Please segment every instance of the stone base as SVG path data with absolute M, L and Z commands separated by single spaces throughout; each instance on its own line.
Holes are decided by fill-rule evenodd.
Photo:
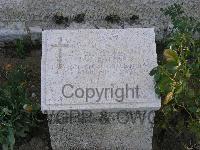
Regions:
M 53 150 L 79 149 L 90 149 L 94 150 L 95 149 L 99 150 L 103 149 L 122 150 L 126 149 L 143 150 L 152 150 L 153 123 L 154 115 L 154 111 L 148 110 L 139 111 L 137 110 L 123 110 L 112 112 L 107 112 L 103 111 L 101 112 L 81 111 L 77 111 L 73 110 L 71 111 L 65 111 L 53 114 L 48 114 L 50 135 L 51 137 L 51 142 Z

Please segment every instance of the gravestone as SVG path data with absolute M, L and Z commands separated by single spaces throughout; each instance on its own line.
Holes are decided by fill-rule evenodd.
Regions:
M 43 32 L 42 37 L 43 49 L 42 47 L 41 94 L 41 104 L 43 112 L 48 113 L 50 134 L 53 150 L 76 149 L 151 149 L 153 130 L 153 125 L 154 111 L 160 108 L 160 101 L 154 91 L 154 82 L 149 73 L 157 64 L 155 37 L 154 29 L 150 28 L 137 28 L 133 29 L 113 29 L 55 30 L 47 30 Z

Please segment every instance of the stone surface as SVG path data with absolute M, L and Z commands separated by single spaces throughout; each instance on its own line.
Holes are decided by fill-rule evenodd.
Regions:
M 53 150 L 62 150 L 73 149 L 78 150 L 82 149 L 93 150 L 152 150 L 152 144 L 154 111 L 147 109 L 138 111 L 134 110 L 122 110 L 113 112 L 105 111 L 105 110 L 99 113 L 95 112 L 85 111 L 80 111 L 74 110 L 70 112 L 68 111 L 62 111 L 58 113 L 54 114 L 49 114 L 49 127 L 50 133 L 51 143 Z
M 199 0 L 100 0 L 61 0 L 57 1 L 49 0 L 0 0 L 0 41 L 5 39 L 1 36 L 5 29 L 9 28 L 11 31 L 11 33 L 7 32 L 7 34 L 11 34 L 9 39 L 17 37 L 12 33 L 16 26 L 20 26 L 22 23 L 26 22 L 29 27 L 39 26 L 43 29 L 64 29 L 68 28 L 65 24 L 57 25 L 52 21 L 55 14 L 59 13 L 72 18 L 76 15 L 80 13 L 86 13 L 86 21 L 93 26 L 96 26 L 110 28 L 110 26 L 114 27 L 116 25 L 108 25 L 104 20 L 107 15 L 114 14 L 118 15 L 122 18 L 121 21 L 122 22 L 128 19 L 133 15 L 139 16 L 139 19 L 133 22 L 132 27 L 154 27 L 156 32 L 156 40 L 161 39 L 166 33 L 166 29 L 168 29 L 171 24 L 169 18 L 165 17 L 159 8 L 164 8 L 174 3 L 183 3 L 183 7 L 185 8 L 187 14 L 197 18 L 199 18 L 200 10 L 199 8 L 200 2 Z M 118 28 L 122 27 L 119 24 L 117 27 Z M 72 25 L 70 28 L 74 27 Z
M 33 137 L 35 138 L 32 138 L 29 142 L 24 144 L 20 146 L 17 150 L 49 150 L 50 148 L 49 149 L 48 145 L 47 141 L 46 141 L 43 139 L 37 137 Z
M 42 93 L 42 110 L 48 113 L 49 127 L 51 138 L 51 142 L 53 150 L 80 149 L 95 149 L 99 150 L 108 149 L 114 149 L 122 150 L 127 149 L 142 150 L 148 150 L 152 149 L 152 143 L 154 111 L 160 108 L 160 101 L 155 94 L 153 86 L 153 78 L 149 76 L 150 70 L 157 65 L 156 60 L 155 34 L 152 28 L 137 28 L 133 29 L 107 29 L 63 30 L 51 30 L 43 32 L 42 71 L 42 85 L 41 89 Z M 121 101 L 116 101 L 116 98 L 108 97 L 108 99 L 102 98 L 101 101 L 95 101 L 98 99 L 97 95 L 91 98 L 86 101 L 86 97 L 80 98 L 67 98 L 63 96 L 62 89 L 68 82 L 76 88 L 80 87 L 84 89 L 89 88 L 110 88 L 123 87 L 127 84 L 131 87 L 139 86 L 138 98 L 136 92 L 134 97 L 126 98 Z M 64 92 L 72 91 L 67 89 Z
M 118 109 L 131 108 L 160 108 L 160 102 L 154 91 L 154 85 L 153 78 L 148 74 L 157 64 L 155 37 L 154 30 L 149 28 L 136 28 L 134 29 L 113 29 L 107 30 L 103 29 L 95 30 L 51 30 L 43 32 L 42 73 L 42 85 L 41 90 L 42 98 L 42 102 L 41 106 L 43 111 L 54 110 L 85 109 L 110 109 L 114 108 Z

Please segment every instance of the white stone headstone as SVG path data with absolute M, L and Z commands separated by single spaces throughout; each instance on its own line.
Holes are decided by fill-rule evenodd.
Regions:
M 43 111 L 54 110 L 62 110 L 79 109 L 83 110 L 88 109 L 115 109 L 152 108 L 156 109 L 160 108 L 160 101 L 154 91 L 154 83 L 153 78 L 148 74 L 157 64 L 157 59 L 154 28 L 131 28 L 129 29 L 108 29 L 60 30 L 48 30 L 43 32 L 42 36 L 43 40 L 42 55 L 42 65 L 41 104 Z
M 48 113 L 49 125 L 49 129 L 51 137 L 51 145 L 54 150 L 79 149 L 117 149 L 121 150 L 128 149 L 140 150 L 141 149 L 150 150 L 152 146 L 153 125 L 154 111 L 160 108 L 160 101 L 155 94 L 153 78 L 148 74 L 157 64 L 155 38 L 154 30 L 150 28 L 139 29 L 98 29 L 62 30 L 52 30 L 43 32 L 42 72 L 42 85 L 41 89 L 42 93 L 42 110 Z

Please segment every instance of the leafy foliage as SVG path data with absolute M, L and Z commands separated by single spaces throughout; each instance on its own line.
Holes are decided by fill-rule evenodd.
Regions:
M 23 40 L 19 39 L 17 39 L 16 42 L 16 50 L 17 54 L 20 58 L 24 58 L 25 56 L 24 44 Z
M 12 150 L 14 146 L 15 142 L 15 138 L 24 137 L 26 136 L 29 131 L 29 128 L 36 125 L 35 118 L 35 116 L 38 110 L 38 106 L 33 102 L 29 100 L 28 95 L 28 93 L 26 89 L 27 83 L 27 76 L 24 68 L 20 66 L 14 69 L 11 68 L 11 65 L 7 65 L 1 72 L 5 78 L 6 80 L 0 87 L 0 140 L 0 144 L 2 144 L 3 148 L 3 150 Z
M 77 23 L 81 23 L 84 22 L 85 18 L 85 14 L 83 13 L 79 14 L 78 14 L 74 17 L 74 21 Z
M 186 16 L 183 11 L 181 5 L 174 4 L 168 8 L 163 11 L 165 15 L 169 15 L 173 24 L 173 29 L 170 35 L 170 37 L 166 40 L 168 49 L 165 50 L 163 55 L 165 59 L 162 63 L 151 71 L 149 75 L 154 75 L 155 81 L 155 90 L 158 95 L 162 97 L 162 106 L 159 112 L 159 116 L 158 123 L 161 128 L 167 129 L 171 129 L 176 132 L 180 134 L 185 130 L 189 130 L 195 134 L 196 136 L 200 138 L 200 78 L 200 43 L 199 34 L 200 24 L 198 21 L 191 17 Z M 176 117 L 174 120 L 174 115 Z
M 56 13 L 53 18 L 53 20 L 56 24 L 60 25 L 63 24 L 68 24 L 69 22 L 69 18 L 67 16 L 65 17 L 60 13 Z
M 109 23 L 119 23 L 121 19 L 118 15 L 117 15 L 111 14 L 113 15 L 109 15 L 105 17 L 105 21 L 107 21 Z
M 26 36 L 21 39 L 17 39 L 15 45 L 16 53 L 17 57 L 22 58 L 22 59 L 25 58 L 25 57 L 29 51 L 27 51 L 31 48 L 33 48 L 33 44 L 31 40 L 28 36 Z

